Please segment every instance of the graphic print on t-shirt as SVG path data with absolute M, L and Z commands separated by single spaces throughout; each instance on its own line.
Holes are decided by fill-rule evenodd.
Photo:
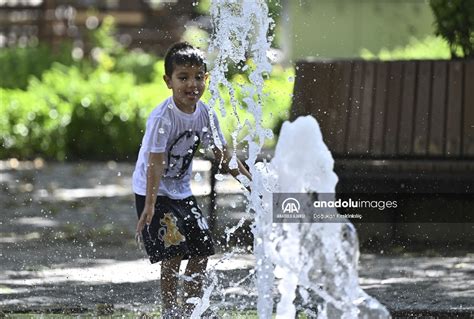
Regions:
M 180 178 L 184 176 L 192 161 L 194 154 L 198 148 L 200 143 L 200 138 L 198 133 L 193 131 L 188 130 L 178 136 L 171 146 L 168 153 L 168 166 L 165 171 L 164 175 L 165 177 Z

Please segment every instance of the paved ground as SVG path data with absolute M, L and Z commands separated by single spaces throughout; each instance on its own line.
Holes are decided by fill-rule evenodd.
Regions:
M 129 188 L 132 165 L 123 163 L 46 164 L 40 161 L 26 163 L 0 162 L 0 312 L 63 311 L 79 312 L 96 309 L 97 305 L 106 303 L 128 310 L 146 311 L 158 308 L 159 266 L 149 264 L 132 240 L 135 221 L 132 196 Z M 423 314 L 435 318 L 474 318 L 474 251 L 467 249 L 451 254 L 440 246 L 436 257 L 428 257 L 421 253 L 408 255 L 362 254 L 359 267 L 361 286 L 370 294 L 387 306 L 395 317 L 406 317 Z M 217 274 L 219 285 L 212 297 L 212 304 L 220 307 L 253 308 L 257 296 L 252 284 L 253 257 L 247 250 L 247 243 L 241 242 L 239 253 L 229 258 L 226 247 L 220 247 L 220 254 L 214 257 L 209 265 Z M 217 203 L 220 214 L 217 223 L 219 229 L 236 222 L 243 209 L 243 197 L 229 194 L 239 187 L 225 179 L 218 183 L 219 194 Z M 197 165 L 200 171 L 193 183 L 194 190 L 202 195 L 208 194 L 206 163 L 202 162 Z M 208 205 L 209 199 L 205 195 L 200 200 L 204 206 Z

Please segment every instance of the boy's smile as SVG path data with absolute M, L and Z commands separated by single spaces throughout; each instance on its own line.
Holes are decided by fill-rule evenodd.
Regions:
M 196 104 L 204 92 L 205 88 L 205 83 L 208 75 L 204 70 L 203 66 L 188 65 L 174 65 L 174 69 L 171 77 L 165 75 L 164 79 L 169 89 L 172 89 L 173 95 L 173 99 L 177 107 L 182 111 L 186 113 L 193 113 L 195 109 Z

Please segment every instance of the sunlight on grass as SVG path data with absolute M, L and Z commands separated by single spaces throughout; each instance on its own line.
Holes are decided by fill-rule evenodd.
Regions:
M 61 318 L 95 318 L 93 319 L 111 318 L 160 318 L 160 312 L 146 313 L 129 311 L 117 311 L 112 314 L 100 316 L 95 313 L 73 314 L 43 314 L 39 313 L 21 314 L 4 314 L 0 312 L 0 318 L 32 319 L 40 318 L 44 319 Z M 239 319 L 254 319 L 258 318 L 257 310 L 251 309 L 253 310 L 235 310 L 231 311 L 227 310 L 222 310 L 218 312 L 218 318 Z M 297 314 L 296 318 L 301 319 L 309 318 L 304 314 Z M 271 318 L 275 318 L 274 314 Z

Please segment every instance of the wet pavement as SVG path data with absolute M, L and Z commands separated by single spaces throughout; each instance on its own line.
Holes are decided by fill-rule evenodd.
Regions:
M 40 160 L 32 162 L 11 161 L 0 161 L 0 313 L 21 312 L 76 312 L 95 311 L 100 304 L 112 304 L 115 310 L 150 311 L 159 308 L 159 281 L 160 267 L 149 263 L 142 252 L 135 246 L 133 233 L 136 217 L 130 185 L 133 166 L 128 163 L 45 163 Z M 455 253 L 443 252 L 440 247 L 440 255 L 427 257 L 422 253 L 400 255 L 374 254 L 361 254 L 359 266 L 360 284 L 365 291 L 376 298 L 387 307 L 395 318 L 423 316 L 434 318 L 474 318 L 474 251 L 469 249 Z M 233 256 L 228 253 L 232 249 L 221 246 L 218 254 L 212 258 L 209 265 L 218 284 L 211 297 L 214 307 L 240 309 L 255 309 L 256 293 L 253 284 L 253 257 L 250 253 L 249 240 L 238 241 L 239 236 L 234 236 L 233 243 L 238 248 Z M 240 187 L 229 178 L 218 181 L 216 232 L 219 239 L 225 227 L 235 225 L 244 214 L 244 198 L 239 192 Z M 198 196 L 204 211 L 209 205 L 209 162 L 196 162 L 192 189 Z

